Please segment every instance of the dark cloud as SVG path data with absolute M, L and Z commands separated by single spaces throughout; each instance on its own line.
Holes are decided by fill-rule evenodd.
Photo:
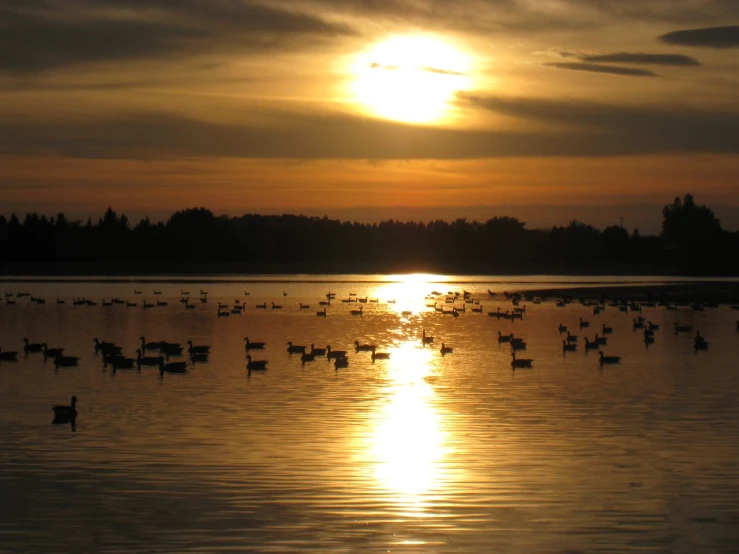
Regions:
M 668 44 L 681 46 L 702 47 L 718 49 L 735 48 L 739 48 L 739 26 L 726 26 L 722 27 L 716 27 L 675 31 L 658 37 L 663 42 Z
M 464 130 L 413 125 L 348 116 L 326 115 L 278 115 L 273 125 L 221 124 L 168 115 L 133 114 L 105 120 L 92 120 L 75 123 L 7 123 L 0 138 L 0 154 L 44 155 L 55 154 L 73 157 L 146 159 L 193 157 L 228 157 L 306 159 L 461 159 L 515 156 L 608 156 L 671 153 L 739 153 L 739 113 L 698 111 L 678 106 L 670 109 L 594 104 L 580 102 L 476 96 L 466 95 L 459 100 L 467 105 L 559 129 L 542 132 L 519 132 L 504 130 Z
M 620 66 L 614 66 L 600 65 L 592 63 L 568 62 L 550 62 L 543 65 L 560 69 L 600 73 L 624 76 L 649 77 L 653 77 L 657 76 L 654 72 L 642 69 Z
M 175 58 L 226 51 L 250 51 L 292 46 L 298 41 L 352 33 L 348 27 L 328 22 L 316 16 L 287 11 L 248 1 L 234 0 L 152 0 L 145 2 L 128 0 L 0 0 L 0 72 L 31 73 L 73 64 L 106 61 Z
M 685 55 L 667 54 L 633 53 L 621 52 L 593 55 L 586 55 L 579 57 L 583 62 L 592 63 L 620 63 L 670 66 L 698 66 L 702 64 L 696 59 Z

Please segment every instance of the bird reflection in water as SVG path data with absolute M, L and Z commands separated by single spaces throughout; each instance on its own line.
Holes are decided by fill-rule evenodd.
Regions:
M 440 473 L 444 455 L 444 434 L 442 418 L 434 405 L 434 389 L 425 379 L 429 376 L 433 353 L 422 349 L 420 343 L 408 342 L 392 350 L 392 356 L 387 367 L 387 377 L 390 382 L 387 400 L 375 415 L 369 455 L 374 467 L 374 477 L 380 487 L 396 494 L 395 501 L 417 513 L 423 510 L 424 495 L 433 492 L 437 494 L 442 485 Z

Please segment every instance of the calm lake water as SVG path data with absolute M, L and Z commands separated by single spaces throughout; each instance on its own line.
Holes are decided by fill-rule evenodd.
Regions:
M 0 362 L 0 552 L 427 552 L 572 553 L 576 552 L 739 553 L 739 352 L 738 313 L 727 306 L 707 310 L 644 308 L 641 314 L 608 307 L 599 315 L 581 304 L 527 303 L 523 319 L 514 322 L 487 316 L 488 311 L 513 310 L 510 300 L 490 298 L 487 292 L 605 281 L 648 283 L 664 279 L 326 276 L 295 276 L 258 279 L 116 280 L 0 282 L 0 291 L 26 291 L 47 300 L 42 306 L 20 297 L 15 305 L 0 305 L 0 349 L 20 351 L 18 362 Z M 211 345 L 210 361 L 193 365 L 185 375 L 160 374 L 156 367 L 112 372 L 94 352 L 93 338 L 115 342 L 133 357 L 143 334 L 147 340 Z M 468 310 L 457 317 L 436 313 L 424 298 L 428 293 L 465 290 L 482 303 L 483 313 Z M 302 366 L 299 355 L 288 355 L 286 342 L 349 350 L 349 368 L 337 370 L 324 358 Z M 40 353 L 22 354 L 24 336 L 82 358 L 78 367 L 58 369 Z M 614 329 L 603 352 L 623 357 L 620 364 L 600 367 L 597 352 L 585 352 L 582 340 L 599 332 L 604 324 Z M 518 356 L 533 359 L 533 368 L 512 371 L 510 348 L 497 342 L 497 330 L 525 338 L 529 348 Z M 76 427 L 51 424 L 53 404 L 68 404 L 72 394 L 78 398 Z M 247 372 L 243 337 L 268 344 L 251 356 L 269 361 L 267 372 Z M 638 314 L 660 326 L 649 349 L 631 323 Z M 579 351 L 563 354 L 560 322 L 580 336 Z M 354 353 L 354 341 L 373 343 L 392 357 L 373 362 L 369 352 Z M 233 305 L 235 300 L 247 304 L 243 315 L 216 318 L 218 301 Z M 328 291 L 336 294 L 325 319 L 315 314 Z M 102 306 L 103 297 L 137 301 L 138 307 Z M 698 328 L 711 347 L 696 354 L 692 338 Z M 97 306 L 72 306 L 71 299 L 83 296 L 99 302 Z M 197 307 L 187 311 L 179 301 L 183 289 Z M 380 302 L 342 303 L 351 293 Z M 142 309 L 142 300 L 169 302 L 167 307 Z M 674 333 L 674 322 L 693 326 L 693 333 Z M 425 348 L 420 341 L 423 329 L 436 340 Z M 254 305 L 274 301 L 283 309 L 256 309 Z M 439 352 L 442 342 L 455 350 L 444 357 Z M 201 289 L 209 292 L 207 304 L 197 300 Z M 589 328 L 579 329 L 580 316 L 591 322 Z M 350 315 L 362 305 L 363 316 Z

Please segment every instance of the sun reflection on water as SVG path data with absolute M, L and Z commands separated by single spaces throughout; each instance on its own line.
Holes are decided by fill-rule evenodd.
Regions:
M 374 428 L 371 432 L 369 453 L 374 469 L 373 474 L 378 486 L 397 495 L 396 501 L 405 508 L 416 512 L 423 511 L 424 495 L 433 492 L 437 494 L 442 485 L 441 467 L 445 453 L 445 436 L 442 418 L 434 404 L 434 388 L 425 380 L 431 372 L 432 352 L 421 347 L 420 343 L 407 342 L 394 349 L 388 364 L 389 396 L 374 419 Z

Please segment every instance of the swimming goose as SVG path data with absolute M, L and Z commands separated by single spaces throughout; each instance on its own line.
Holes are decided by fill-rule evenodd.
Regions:
M 48 348 L 47 344 L 43 342 L 43 350 L 44 358 L 46 359 L 50 357 L 53 358 L 63 355 L 64 348 Z
M 524 342 L 523 339 L 515 339 L 510 342 L 510 345 L 513 351 L 527 350 L 527 343 Z
M 141 349 L 144 353 L 147 349 L 152 350 L 156 350 L 161 349 L 163 342 L 154 342 L 146 343 L 144 335 L 138 338 L 141 342 Z
M 23 340 L 25 344 L 24 348 L 25 352 L 42 352 L 43 350 L 43 343 L 29 343 L 29 339 L 28 338 L 24 338 Z
M 289 341 L 287 343 L 288 345 L 287 352 L 291 354 L 294 353 L 305 353 L 306 347 L 302 345 L 293 345 L 293 343 Z
M 691 332 L 692 330 L 692 326 L 681 326 L 676 322 L 674 323 L 675 333 L 686 332 Z
M 193 346 L 193 342 L 189 340 L 185 343 L 189 345 L 188 353 L 193 354 L 208 354 L 210 350 L 210 346 L 206 345 Z
M 65 421 L 73 419 L 77 416 L 76 406 L 77 400 L 76 396 L 71 396 L 71 406 L 58 405 L 51 407 L 55 415 L 55 421 L 58 422 Z
M 644 332 L 644 341 L 647 346 L 647 347 L 655 342 L 655 340 L 652 333 L 651 335 L 649 331 L 650 330 L 645 329 Z
M 54 358 L 54 364 L 56 368 L 63 367 L 72 367 L 77 366 L 80 359 L 79 357 L 69 356 L 61 356 L 61 355 Z
M 660 325 L 658 324 L 653 324 L 650 319 L 650 321 L 648 321 L 647 328 L 650 330 L 658 330 L 660 329 Z
M 190 359 L 191 363 L 205 363 L 209 361 L 209 354 L 207 353 L 190 353 Z
M 701 350 L 707 350 L 709 344 L 702 335 L 701 337 L 700 331 L 697 331 L 696 335 L 694 338 L 694 348 L 696 351 Z
M 566 339 L 568 343 L 573 343 L 578 341 L 578 336 L 574 335 L 571 335 L 570 331 L 568 329 L 567 333 L 567 337 Z
M 446 347 L 444 343 L 442 343 L 440 350 L 441 355 L 444 355 L 448 354 L 453 353 L 453 348 L 449 347 Z
M 16 361 L 17 359 L 18 352 L 16 351 L 2 351 L 2 349 L 0 349 L 0 360 L 5 361 Z
M 303 352 L 301 355 L 301 362 L 303 365 L 308 362 L 313 362 L 315 359 L 315 355 L 311 353 Z
M 64 304 L 65 302 L 65 300 L 62 300 L 58 298 L 56 300 L 56 304 Z
M 558 327 L 559 334 L 560 333 L 564 333 L 568 331 L 568 327 L 560 323 Z
M 245 344 L 245 348 L 247 351 L 253 349 L 264 349 L 267 343 L 263 342 L 251 342 L 248 337 L 244 337 Z
M 597 340 L 589 341 L 586 336 L 585 341 L 585 349 L 586 351 L 591 350 L 591 349 L 596 350 L 600 348 L 600 344 Z
M 131 301 L 126 301 L 126 306 L 130 308 L 131 307 L 136 307 L 137 305 L 137 303 L 129 302 Z
M 506 335 L 502 335 L 501 331 L 499 329 L 498 331 L 498 342 L 501 343 L 510 343 L 513 338 L 513 334 Z
M 422 342 L 425 346 L 425 344 L 430 344 L 434 342 L 434 337 L 432 336 L 427 335 L 425 330 L 424 328 L 422 335 Z
M 153 290 L 153 294 L 156 295 L 161 295 L 162 293 L 161 291 Z
M 251 356 L 247 354 L 247 364 L 246 366 L 249 371 L 256 370 L 266 370 L 268 362 L 267 360 L 252 360 Z
M 617 364 L 621 362 L 621 357 L 617 356 L 605 356 L 602 350 L 599 354 L 599 362 L 601 366 L 607 364 Z
M 376 352 L 376 347 L 372 347 L 372 353 L 371 357 L 373 362 L 378 359 L 389 359 L 390 357 L 390 353 L 384 352 Z
M 346 357 L 347 351 L 332 350 L 331 346 L 327 344 L 326 351 L 327 355 L 327 359 L 338 359 L 344 357 Z
M 563 352 L 574 351 L 578 350 L 577 349 L 577 345 L 573 343 L 569 344 L 567 342 L 564 338 L 562 341 L 563 345 Z
M 153 308 L 156 306 L 152 303 L 148 303 L 145 299 L 142 304 L 144 309 Z
M 361 316 L 363 313 L 363 307 L 360 307 L 359 310 L 352 310 L 350 311 L 351 315 L 358 316 L 356 315 Z
M 602 331 L 603 335 L 609 334 L 613 333 L 613 328 L 611 327 L 607 327 L 604 323 L 602 326 Z
M 512 359 L 511 365 L 514 370 L 517 368 L 532 368 L 533 359 L 517 359 L 515 351 L 511 353 Z
M 606 337 L 599 337 L 599 336 L 596 332 L 595 337 L 595 342 L 599 344 L 600 345 L 607 345 L 608 338 Z
M 168 306 L 168 302 L 166 301 L 161 301 L 157 300 L 156 305 L 158 307 L 164 307 Z
M 265 301 L 263 304 L 257 304 L 255 307 L 258 309 L 266 309 L 267 305 Z
M 340 357 L 335 359 L 334 366 L 336 369 L 347 368 L 349 364 L 349 362 L 348 358 L 344 356 L 345 357 Z
M 481 304 L 480 303 L 479 307 L 475 307 L 471 308 L 471 311 L 477 313 L 482 313 L 483 311 L 483 305 Z
M 137 357 L 136 362 L 138 366 L 157 366 L 160 364 L 160 360 L 161 356 L 155 357 L 142 357 L 142 350 L 138 348 L 137 353 Z
M 121 356 L 116 356 L 109 362 L 112 368 L 114 373 L 118 370 L 140 368 L 137 364 L 137 360 L 133 358 L 129 358 Z
M 590 324 L 587 320 L 586 322 L 581 316 L 579 325 L 581 329 L 584 328 L 586 328 L 590 326 Z
M 278 309 L 282 309 L 282 305 L 277 305 L 273 302 L 271 302 L 271 306 L 272 310 Z
M 171 356 L 178 356 L 182 354 L 183 347 L 176 343 L 162 343 L 159 349 L 160 353 L 164 355 L 168 358 Z
M 325 348 L 315 348 L 313 343 L 312 345 L 311 343 L 311 351 L 310 353 L 315 356 L 324 357 L 322 356 L 326 355 L 327 349 Z
M 322 311 L 318 311 L 316 312 L 316 316 L 321 317 L 327 317 L 327 311 L 325 307 Z
M 305 305 L 301 303 L 299 303 L 299 309 L 310 309 L 311 306 L 309 305 Z
M 160 375 L 162 375 L 166 372 L 172 374 L 177 374 L 186 373 L 187 369 L 187 362 L 173 362 L 165 363 L 164 358 L 160 356 Z
M 364 351 L 372 351 L 376 349 L 376 345 L 365 344 L 361 344 L 357 341 L 355 341 L 355 349 L 357 352 Z
M 641 329 L 645 327 L 644 323 L 639 321 L 635 319 L 632 319 L 633 323 L 632 326 L 634 330 L 639 329 Z

